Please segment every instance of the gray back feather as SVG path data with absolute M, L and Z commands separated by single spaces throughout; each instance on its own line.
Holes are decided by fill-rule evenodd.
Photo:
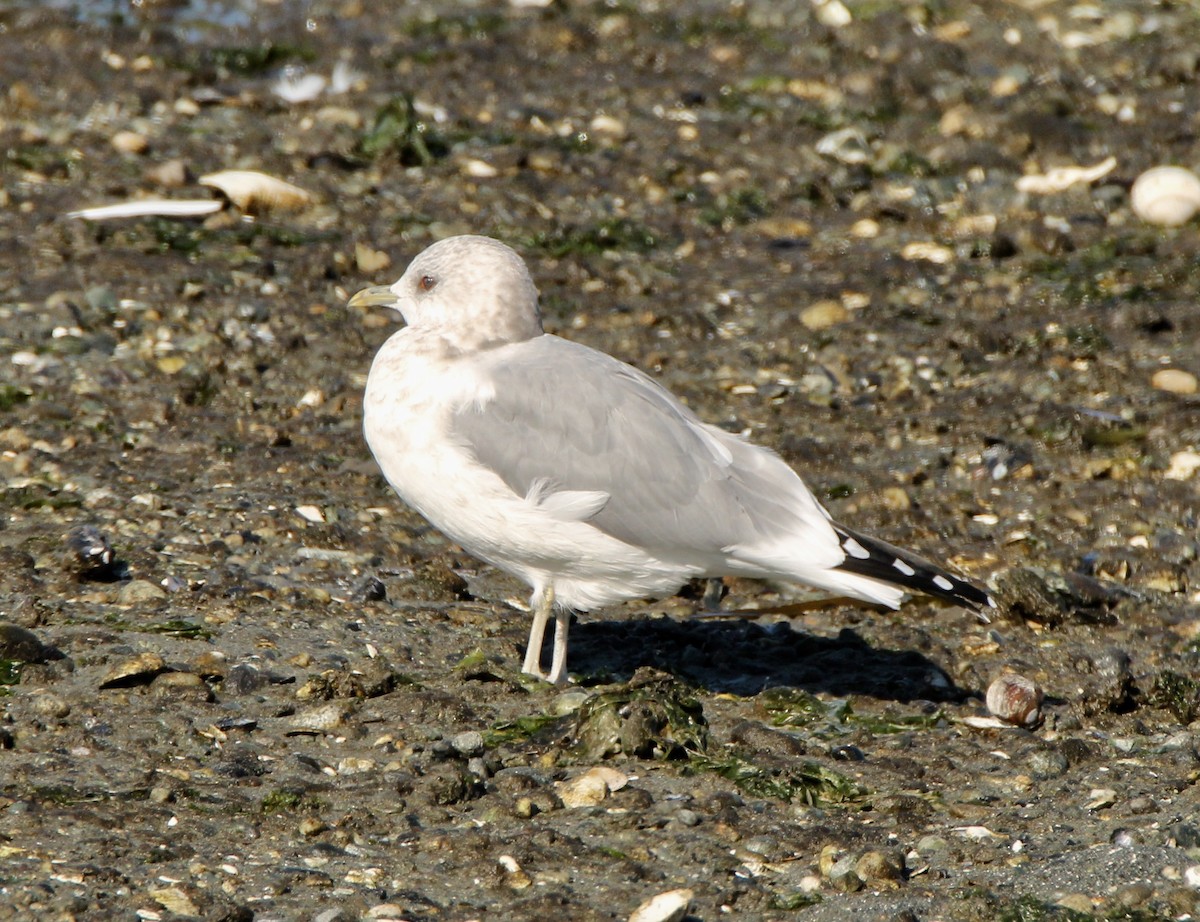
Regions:
M 798 535 L 807 525 L 824 524 L 824 514 L 798 478 L 776 455 L 703 423 L 658 384 L 638 370 L 598 351 L 552 336 L 546 335 L 479 355 L 488 359 L 487 376 L 495 388 L 495 399 L 462 407 L 452 421 L 452 435 L 516 492 L 600 491 L 610 499 L 589 518 L 593 525 L 619 540 L 673 558 L 689 554 L 721 555 L 734 546 L 761 546 L 773 539 Z

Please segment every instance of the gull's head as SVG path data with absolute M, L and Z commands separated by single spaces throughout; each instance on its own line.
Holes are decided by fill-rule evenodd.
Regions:
M 489 237 L 464 235 L 447 238 L 435 243 L 415 257 L 399 280 L 390 286 L 364 289 L 350 298 L 350 306 L 387 306 L 399 312 L 409 328 L 439 336 L 466 352 L 527 340 L 542 334 L 537 292 L 523 260 L 508 246 Z

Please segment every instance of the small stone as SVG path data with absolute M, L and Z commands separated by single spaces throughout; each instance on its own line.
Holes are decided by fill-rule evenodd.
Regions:
M 150 891 L 150 897 L 174 915 L 191 916 L 197 916 L 202 913 L 193 900 L 181 887 L 176 886 Z
M 167 672 L 157 676 L 151 684 L 150 692 L 157 697 L 171 700 L 207 703 L 214 699 L 211 690 L 200 676 L 185 672 Z
M 1200 889 L 1200 865 L 1191 865 L 1184 870 L 1182 880 L 1185 886 L 1194 889 Z
M 864 888 L 865 884 L 863 880 L 856 871 L 857 858 L 853 855 L 845 855 L 832 865 L 830 870 L 829 879 L 832 886 L 840 892 L 856 892 Z
M 1117 802 L 1118 796 L 1116 791 L 1110 788 L 1097 788 L 1090 791 L 1089 796 L 1089 800 L 1085 807 L 1088 811 L 1104 809 L 1111 807 Z
M 571 688 L 557 695 L 551 700 L 547 708 L 547 713 L 553 716 L 563 716 L 577 712 L 584 702 L 595 695 L 593 691 L 582 688 Z
M 167 375 L 175 375 L 187 367 L 187 361 L 185 357 L 180 355 L 173 354 L 160 357 L 155 364 L 159 371 Z
M 20 626 L 6 622 L 0 622 L 0 660 L 8 660 L 26 663 L 37 663 L 44 662 L 47 656 L 47 650 L 34 632 Z
M 132 131 L 119 131 L 109 140 L 113 148 L 122 153 L 135 154 L 143 154 L 149 149 L 148 139 L 140 133 Z
M 485 161 L 475 158 L 465 158 L 460 165 L 462 172 L 467 176 L 474 178 L 486 179 L 496 177 L 499 173 L 498 169 Z
M 303 836 L 308 837 L 314 836 L 328 829 L 328 825 L 318 818 L 312 817 L 307 817 L 300 822 L 298 826 L 298 830 Z
M 467 731 L 458 734 L 451 738 L 450 743 L 453 748 L 460 756 L 469 757 L 477 755 L 483 751 L 484 741 L 482 734 L 477 731 Z
M 903 857 L 897 853 L 891 853 L 879 850 L 871 850 L 864 853 L 854 865 L 855 872 L 864 882 L 874 888 L 895 889 L 903 878 L 904 866 Z
M 681 808 L 675 814 L 675 818 L 678 822 L 687 827 L 694 827 L 700 825 L 702 818 L 697 812 L 686 808 Z
M 290 718 L 289 723 L 300 732 L 322 732 L 338 728 L 344 725 L 347 719 L 357 709 L 351 701 L 341 700 L 328 703 L 305 711 Z
M 32 712 L 42 720 L 59 720 L 68 716 L 71 712 L 70 704 L 58 696 L 51 693 L 39 690 L 32 695 L 30 703 Z
M 512 856 L 506 854 L 499 856 L 498 861 L 503 872 L 505 885 L 514 890 L 523 890 L 533 885 L 533 881 Z
M 147 580 L 138 579 L 129 582 L 122 586 L 117 595 L 116 604 L 130 606 L 161 600 L 167 597 L 166 591 L 160 586 Z
M 800 322 L 811 331 L 820 331 L 845 322 L 849 317 L 849 312 L 839 301 L 831 300 L 823 300 L 814 303 L 800 312 Z
M 1155 372 L 1151 379 L 1152 386 L 1156 389 L 1180 395 L 1195 395 L 1200 388 L 1197 376 L 1183 369 L 1167 368 Z
M 1082 893 L 1072 893 L 1061 897 L 1054 905 L 1076 912 L 1091 915 L 1095 908 L 1090 897 Z
M 940 836 L 934 835 L 927 835 L 919 839 L 916 845 L 916 851 L 921 857 L 926 858 L 936 854 L 947 853 L 950 848 L 949 841 Z
M 588 127 L 594 133 L 618 139 L 626 137 L 627 128 L 624 122 L 612 116 L 601 114 L 593 118 Z
M 373 275 L 382 271 L 391 265 L 391 257 L 385 252 L 374 249 L 360 242 L 355 244 L 355 260 L 357 268 L 363 275 Z
M 177 159 L 172 159 L 148 168 L 145 173 L 146 179 L 151 182 L 165 188 L 178 188 L 186 184 L 188 180 L 188 171 L 184 161 Z
M 1138 881 L 1118 888 L 1114 893 L 1112 898 L 1114 903 L 1122 908 L 1135 909 L 1147 903 L 1154 896 L 1154 887 L 1146 881 Z
M 1070 763 L 1067 755 L 1057 749 L 1034 749 L 1025 760 L 1025 765 L 1030 774 L 1041 781 L 1059 777 L 1067 771 Z
M 151 788 L 148 795 L 150 802 L 157 804 L 165 804 L 173 801 L 175 795 L 171 788 L 164 785 L 160 785 Z

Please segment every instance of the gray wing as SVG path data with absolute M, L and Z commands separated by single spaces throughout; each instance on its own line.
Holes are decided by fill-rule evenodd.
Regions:
M 588 518 L 595 527 L 631 545 L 675 554 L 692 549 L 710 555 L 740 545 L 757 545 L 775 535 L 795 535 L 816 522 L 824 523 L 825 515 L 794 472 L 774 454 L 703 423 L 661 386 L 639 371 L 603 353 L 548 335 L 483 354 L 495 398 L 460 408 L 451 422 L 452 435 L 520 496 L 578 490 L 606 494 L 609 499 Z

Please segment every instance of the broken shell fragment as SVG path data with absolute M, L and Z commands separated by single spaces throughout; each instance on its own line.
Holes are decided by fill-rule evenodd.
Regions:
M 1200 178 L 1187 169 L 1174 166 L 1159 166 L 1146 171 L 1135 180 L 1130 192 L 1132 210 L 1142 221 L 1163 226 L 1178 226 L 1190 220 L 1200 207 Z
M 628 922 L 676 922 L 686 915 L 694 895 L 693 890 L 681 888 L 660 893 L 642 903 L 629 917 Z
M 104 206 L 100 206 L 68 212 L 67 217 L 93 221 L 150 216 L 183 218 L 204 216 L 214 214 L 226 206 L 223 202 L 209 199 L 201 200 L 173 200 L 152 198 L 136 200 Z
M 1034 194 L 1051 194 L 1061 192 L 1077 184 L 1095 182 L 1110 173 L 1117 165 L 1117 159 L 1111 156 L 1091 167 L 1071 166 L 1054 168 L 1043 174 L 1032 174 L 1023 176 L 1016 181 L 1018 191 Z
M 287 182 L 257 171 L 245 170 L 226 170 L 202 176 L 199 180 L 200 184 L 216 188 L 243 212 L 252 213 L 274 209 L 296 209 L 311 204 L 312 196 L 306 190 Z

